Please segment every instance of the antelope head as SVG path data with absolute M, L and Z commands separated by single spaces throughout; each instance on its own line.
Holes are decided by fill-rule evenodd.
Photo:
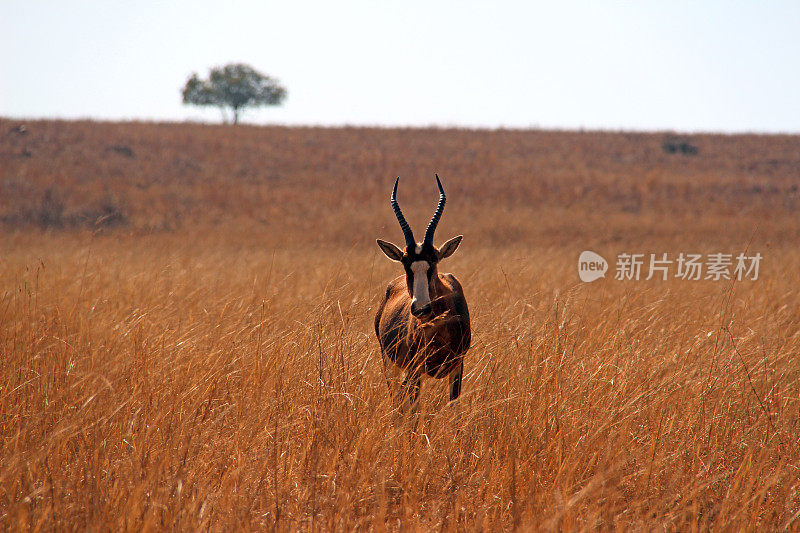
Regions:
M 417 317 L 422 317 L 431 313 L 431 286 L 437 279 L 438 273 L 437 266 L 439 262 L 454 253 L 462 240 L 462 235 L 457 236 L 444 243 L 439 249 L 433 243 L 434 234 L 445 205 L 446 197 L 440 181 L 436 174 L 436 180 L 440 196 L 437 207 L 426 230 L 422 243 L 416 243 L 411 229 L 404 217 L 396 198 L 399 176 L 395 183 L 390 201 L 405 238 L 405 246 L 404 250 L 392 243 L 377 238 L 377 244 L 388 258 L 401 263 L 404 267 L 407 285 L 411 302 L 411 313 Z

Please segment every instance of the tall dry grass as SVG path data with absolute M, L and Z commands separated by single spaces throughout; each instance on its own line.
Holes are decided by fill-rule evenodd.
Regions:
M 2 121 L 3 232 L 0 236 L 0 521 L 6 529 L 445 529 L 585 529 L 797 528 L 800 515 L 800 401 L 797 194 L 798 138 L 693 136 L 698 156 L 669 155 L 660 150 L 662 135 L 540 132 L 245 128 L 139 124 L 32 123 L 22 136 Z M 387 282 L 400 273 L 373 245 L 375 236 L 396 240 L 399 233 L 387 202 L 392 175 L 401 174 L 401 202 L 415 228 L 425 224 L 435 201 L 432 170 L 444 177 L 449 199 L 438 239 L 464 232 L 466 241 L 442 269 L 458 275 L 470 304 L 474 333 L 461 400 L 448 405 L 445 382 L 425 380 L 419 418 L 394 411 L 372 328 L 372 317 Z M 738 252 L 746 249 L 765 255 L 758 281 L 578 281 L 576 257 L 585 248 L 612 258 L 619 252 Z M 63 224 L 53 228 L 34 216 L 47 189 L 61 199 Z M 86 214 L 109 197 L 125 220 L 111 228 Z M 193 160 L 198 170 L 172 173 L 178 158 Z M 108 149 L 126 145 L 132 154 Z

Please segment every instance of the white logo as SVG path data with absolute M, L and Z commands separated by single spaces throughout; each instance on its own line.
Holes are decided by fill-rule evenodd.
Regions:
M 579 278 L 584 282 L 592 282 L 600 278 L 605 277 L 605 274 L 608 269 L 608 263 L 602 256 L 592 251 L 582 251 L 579 257 L 578 268 Z

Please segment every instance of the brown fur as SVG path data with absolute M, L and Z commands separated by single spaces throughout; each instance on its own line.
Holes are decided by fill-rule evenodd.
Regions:
M 457 398 L 460 393 L 463 356 L 470 347 L 471 337 L 469 314 L 462 287 L 453 274 L 438 274 L 434 261 L 429 272 L 429 288 L 431 300 L 431 314 L 417 318 L 411 312 L 411 294 L 408 274 L 398 277 L 388 285 L 385 297 L 379 308 L 375 318 L 375 328 L 384 360 L 388 360 L 407 372 L 405 386 L 413 386 L 415 398 L 419 389 L 419 375 L 426 374 L 435 378 L 451 377 L 451 400 Z

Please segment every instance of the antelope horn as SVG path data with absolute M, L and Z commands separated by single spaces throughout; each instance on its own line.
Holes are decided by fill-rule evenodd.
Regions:
M 426 230 L 423 245 L 428 244 L 433 246 L 433 239 L 436 228 L 443 212 L 446 200 L 446 197 L 437 173 L 435 174 L 436 180 L 440 195 L 438 204 L 435 212 Z
M 392 194 L 390 199 L 392 207 L 400 225 L 404 235 L 406 244 L 407 247 L 411 247 L 412 249 L 416 246 L 416 242 L 414 238 L 413 233 L 409 225 L 405 219 L 396 198 L 397 189 L 399 181 L 399 176 L 395 183 Z

